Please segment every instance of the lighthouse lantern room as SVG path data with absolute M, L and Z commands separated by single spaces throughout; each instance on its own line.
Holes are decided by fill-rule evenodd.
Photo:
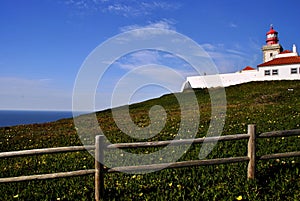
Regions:
M 270 29 L 267 33 L 266 35 L 267 37 L 266 41 L 267 45 L 277 44 L 279 40 L 278 39 L 278 32 L 274 30 L 272 24 L 270 28 Z
M 262 47 L 263 55 L 263 62 L 267 62 L 271 60 L 283 50 L 282 46 L 278 43 L 279 39 L 278 38 L 278 32 L 274 30 L 273 26 L 271 24 L 270 29 L 266 34 L 266 45 Z

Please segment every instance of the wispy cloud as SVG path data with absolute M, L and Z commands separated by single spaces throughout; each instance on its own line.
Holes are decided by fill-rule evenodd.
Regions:
M 180 4 L 173 2 L 173 3 L 162 1 L 144 1 L 134 0 L 130 0 L 128 1 L 107 1 L 107 6 L 106 4 L 102 10 L 102 11 L 106 11 L 120 15 L 127 17 L 132 16 L 150 15 L 151 14 L 158 10 L 175 10 L 179 8 Z
M 254 65 L 254 68 L 257 63 L 258 57 L 257 55 L 253 54 L 253 52 L 258 50 L 252 48 L 251 46 L 247 47 L 240 48 L 237 46 L 233 48 L 232 47 L 228 47 L 223 44 L 213 44 L 207 43 L 201 45 L 203 49 L 207 52 L 214 62 L 216 66 L 220 73 L 225 73 L 238 71 L 240 70 L 247 65 Z
M 232 22 L 230 22 L 229 25 L 229 27 L 233 28 L 237 28 L 238 26 L 238 25 Z
M 64 3 L 70 6 L 72 6 L 78 9 L 90 11 L 98 11 L 106 13 L 111 13 L 127 17 L 134 16 L 149 15 L 159 10 L 176 10 L 182 6 L 178 3 L 177 2 L 161 1 L 151 1 L 129 0 L 125 1 L 121 0 L 68 0 Z
M 184 61 L 180 58 L 170 53 L 152 50 L 139 50 L 141 51 L 134 52 L 130 54 L 123 57 L 122 57 L 113 64 L 115 67 L 130 71 L 131 70 L 135 69 L 141 66 L 149 65 L 153 65 L 153 64 L 157 65 L 164 66 L 167 68 L 171 68 L 173 69 L 181 75 L 184 76 L 188 76 L 193 74 L 196 72 L 192 67 L 192 66 L 185 61 Z
M 123 32 L 130 31 L 135 29 L 148 28 L 153 28 L 162 29 L 175 30 L 175 22 L 174 20 L 166 19 L 161 19 L 163 20 L 155 21 L 150 21 L 145 25 L 137 25 L 137 24 L 125 26 L 120 28 L 120 31 Z
M 159 60 L 160 60 L 160 56 L 158 52 L 156 51 L 147 50 L 143 50 L 141 51 L 135 52 L 128 55 L 120 59 L 119 61 L 115 62 L 115 66 L 116 65 L 122 69 L 129 70 L 131 70 L 139 66 L 150 64 L 160 63 Z

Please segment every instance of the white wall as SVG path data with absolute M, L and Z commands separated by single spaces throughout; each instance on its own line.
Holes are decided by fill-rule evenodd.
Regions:
M 300 68 L 300 64 L 294 64 L 290 65 L 286 65 L 267 67 L 260 67 L 259 70 L 258 74 L 259 80 L 289 80 L 300 79 L 299 68 Z M 291 74 L 291 68 L 297 68 L 297 74 Z M 270 70 L 271 74 L 270 76 L 264 76 L 265 70 Z M 272 75 L 272 70 L 274 69 L 278 69 L 278 75 Z
M 223 74 L 214 75 L 198 76 L 187 77 L 186 81 L 189 82 L 192 88 L 205 88 L 218 87 L 222 86 L 225 87 L 244 83 L 253 81 L 257 81 L 280 80 L 300 80 L 300 64 L 295 64 L 291 65 L 286 65 L 267 67 L 261 67 L 257 70 L 244 71 L 235 73 Z M 297 68 L 297 74 L 291 74 L 291 68 Z M 272 75 L 272 69 L 278 69 L 278 75 Z M 265 77 L 265 70 L 270 70 L 271 75 Z

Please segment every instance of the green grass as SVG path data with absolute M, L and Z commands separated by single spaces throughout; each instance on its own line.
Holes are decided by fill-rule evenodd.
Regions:
M 259 161 L 257 165 L 257 179 L 253 181 L 247 181 L 247 163 L 206 166 L 176 169 L 168 169 L 153 173 L 138 175 L 119 173 L 105 175 L 105 190 L 106 200 L 236 200 L 240 195 L 245 200 L 300 200 L 300 161 L 298 157 L 281 160 Z M 226 88 L 227 106 L 226 121 L 222 135 L 246 133 L 247 124 L 256 124 L 258 133 L 276 130 L 300 129 L 300 81 L 271 81 L 269 82 L 255 82 Z M 81 145 L 72 119 L 63 119 L 52 123 L 14 126 L 7 128 L 0 128 L 0 152 L 39 148 Z M 48 180 L 0 184 L 0 200 L 94 200 L 94 179 L 92 175 L 86 176 Z M 68 153 L 0 159 L 0 177 L 9 177 L 36 174 L 60 172 L 94 168 L 93 157 L 87 152 Z M 137 126 L 144 127 L 150 124 L 148 112 L 153 105 L 160 105 L 165 108 L 167 115 L 167 123 L 160 133 L 149 140 L 160 140 L 173 139 L 179 128 L 181 118 L 179 105 L 174 95 L 166 95 L 159 98 L 136 104 L 130 106 L 130 115 Z M 296 136 L 287 138 L 259 139 L 258 144 L 258 155 L 278 152 L 299 151 L 300 138 Z M 98 120 L 104 133 L 111 142 L 126 142 L 137 141 L 122 133 L 115 124 L 110 109 L 97 113 Z M 207 158 L 212 158 L 236 156 L 245 156 L 247 152 L 247 139 L 233 142 L 219 142 Z M 197 137 L 204 136 L 210 123 L 210 98 L 207 90 L 194 90 L 198 99 L 200 111 L 200 123 Z M 192 145 L 188 151 L 180 160 L 190 160 L 197 159 L 201 145 Z M 157 150 L 152 148 L 138 150 L 144 153 L 149 153 Z M 92 135 L 98 134 L 95 130 L 91 128 L 87 131 Z M 184 93 L 177 96 L 189 97 L 190 93 Z M 120 159 L 120 156 L 110 155 L 111 159 Z M 127 150 L 131 152 L 139 152 L 136 150 Z M 191 136 L 187 132 L 186 139 Z M 287 91 L 292 87 L 294 91 Z

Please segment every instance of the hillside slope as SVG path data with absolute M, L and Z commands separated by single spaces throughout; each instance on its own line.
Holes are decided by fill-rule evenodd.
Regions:
M 105 181 L 107 200 L 234 200 L 239 197 L 245 200 L 300 200 L 300 162 L 299 158 L 291 158 L 286 160 L 274 160 L 259 162 L 258 167 L 259 174 L 257 181 L 247 181 L 246 174 L 246 163 L 167 170 L 144 175 L 109 174 L 105 176 Z M 227 109 L 225 124 L 222 135 L 241 133 L 246 133 L 247 124 L 256 124 L 259 133 L 275 130 L 300 129 L 300 81 L 271 81 L 269 82 L 255 82 L 226 88 Z M 9 128 L 0 128 L 0 152 L 37 148 L 48 147 L 82 145 L 77 135 L 73 119 L 63 119 L 52 123 L 14 126 Z M 0 184 L 0 200 L 52 200 L 92 200 L 94 188 L 93 176 L 5 184 Z M 94 168 L 93 159 L 87 152 L 70 153 L 17 158 L 1 159 L 0 168 L 2 169 L 0 177 L 6 177 Z M 142 128 L 150 125 L 149 110 L 154 104 L 163 106 L 167 114 L 167 123 L 160 133 L 146 140 L 160 140 L 173 139 L 178 131 L 181 122 L 180 107 L 175 95 L 164 95 L 162 97 L 129 106 L 131 117 L 135 124 Z M 300 138 L 296 137 L 260 140 L 258 144 L 258 154 L 292 151 L 299 151 Z M 111 110 L 106 110 L 97 113 L 98 121 L 103 131 L 111 142 L 139 141 L 129 137 L 117 128 L 112 117 Z M 205 136 L 210 122 L 210 114 L 211 110 L 209 92 L 205 89 L 195 90 L 200 110 L 200 122 L 197 136 Z M 235 142 L 227 142 L 219 143 L 208 157 L 210 158 L 236 156 L 244 156 L 246 152 L 246 140 Z M 198 159 L 200 145 L 194 146 L 179 160 Z M 92 135 L 98 134 L 96 130 L 88 127 L 88 122 L 86 122 L 88 133 Z M 186 97 L 190 96 L 191 91 L 177 95 Z M 156 150 L 150 149 L 141 151 L 152 152 Z M 116 110 L 124 110 L 126 107 L 121 107 Z

